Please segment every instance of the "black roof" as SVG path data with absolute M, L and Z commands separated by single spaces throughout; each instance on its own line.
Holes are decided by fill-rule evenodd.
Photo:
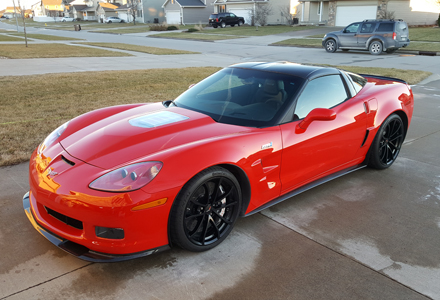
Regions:
M 236 68 L 253 69 L 263 71 L 279 73 L 300 77 L 306 79 L 310 79 L 321 76 L 326 75 L 335 75 L 340 74 L 339 70 L 335 68 L 331 68 L 315 66 L 304 65 L 288 62 L 248 62 L 246 63 L 241 63 L 232 65 L 231 67 Z
M 176 0 L 181 6 L 186 7 L 191 7 L 191 6 L 195 7 L 199 7 L 201 6 L 206 7 L 206 6 L 202 1 L 198 0 Z

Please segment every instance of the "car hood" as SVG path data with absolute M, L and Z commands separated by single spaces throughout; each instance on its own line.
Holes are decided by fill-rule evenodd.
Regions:
M 161 151 L 210 138 L 226 135 L 248 130 L 246 127 L 218 123 L 206 115 L 178 107 L 165 108 L 161 103 L 145 105 L 130 109 L 100 120 L 74 132 L 61 140 L 60 144 L 70 155 L 85 162 L 104 169 L 111 169 L 117 166 L 131 162 Z

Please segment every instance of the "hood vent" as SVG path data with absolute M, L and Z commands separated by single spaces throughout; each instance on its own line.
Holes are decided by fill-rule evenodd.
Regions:
M 163 111 L 154 113 L 145 115 L 129 120 L 129 122 L 132 126 L 144 128 L 153 128 L 173 123 L 179 122 L 184 120 L 189 119 L 189 117 L 175 113 L 167 111 Z

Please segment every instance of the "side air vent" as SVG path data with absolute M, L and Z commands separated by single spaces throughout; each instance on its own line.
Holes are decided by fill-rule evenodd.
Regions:
M 366 142 L 369 135 L 369 130 L 367 130 L 363 141 L 361 147 L 363 147 L 365 143 Z
M 69 160 L 63 156 L 61 156 L 61 159 L 68 164 L 72 166 L 76 165 L 75 164 L 74 162 Z

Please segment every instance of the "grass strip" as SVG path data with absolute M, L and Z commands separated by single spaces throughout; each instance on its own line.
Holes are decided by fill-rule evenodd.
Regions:
M 24 39 L 22 38 L 16 37 L 0 34 L 0 42 L 18 41 L 24 41 Z
M 316 26 L 290 26 L 281 25 L 277 26 L 259 26 L 258 28 L 254 26 L 242 26 L 238 27 L 238 26 L 222 28 L 219 28 L 207 31 L 206 32 L 210 34 L 216 34 L 237 35 L 242 37 L 245 36 L 262 36 L 278 34 L 296 31 L 300 31 L 312 29 L 316 29 Z
M 107 50 L 88 47 L 75 46 L 63 44 L 28 44 L 28 47 L 25 47 L 24 43 L 22 44 L 8 44 L 0 45 L 0 56 L 12 59 L 42 58 L 50 58 L 73 57 L 108 57 L 131 56 L 133 55 L 127 53 Z
M 200 40 L 212 41 L 242 38 L 244 37 L 233 36 L 229 36 L 213 34 L 194 33 L 182 32 L 173 32 L 171 33 L 164 33 L 156 34 L 148 36 L 148 37 L 169 38 L 181 39 Z
M 27 34 L 27 36 L 28 38 L 44 40 L 52 41 L 63 40 L 83 40 L 81 39 L 67 37 L 55 36 L 51 35 L 39 34 Z M 24 33 L 13 33 L 15 34 L 10 34 L 16 36 L 24 37 Z
M 123 50 L 139 52 L 157 55 L 168 55 L 189 54 L 200 54 L 200 52 L 195 52 L 180 50 L 152 47 L 134 45 L 119 43 L 108 43 L 88 42 L 80 43 L 82 44 L 94 46 L 101 47 L 118 49 Z

